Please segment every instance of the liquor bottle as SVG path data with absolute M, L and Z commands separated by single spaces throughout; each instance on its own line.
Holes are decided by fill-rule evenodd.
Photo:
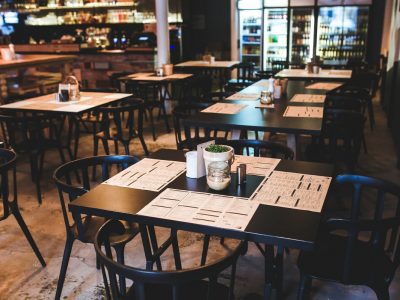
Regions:
M 112 43 L 113 49 L 119 49 L 120 45 L 120 42 L 119 38 L 118 31 L 115 30 L 113 35 L 112 38 Z
M 121 46 L 119 47 L 122 49 L 126 49 L 127 45 L 127 39 L 125 31 L 122 31 L 120 42 Z

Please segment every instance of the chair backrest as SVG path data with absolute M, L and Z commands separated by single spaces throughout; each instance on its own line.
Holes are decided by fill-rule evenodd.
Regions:
M 228 145 L 234 148 L 235 154 L 242 155 L 245 148 L 248 152 L 248 148 L 253 149 L 253 155 L 256 156 L 268 157 L 288 159 L 293 161 L 294 153 L 291 149 L 284 145 L 277 143 L 267 141 L 257 140 L 225 140 L 219 141 L 218 139 L 217 143 L 220 143 Z
M 255 65 L 254 63 L 246 62 L 242 62 L 237 64 L 232 67 L 234 70 L 235 68 L 237 72 L 236 75 L 237 81 L 238 83 L 248 81 L 250 81 L 254 79 L 254 69 Z
M 367 89 L 371 95 L 375 85 L 375 82 L 379 79 L 377 74 L 373 72 L 365 71 L 361 71 L 359 72 L 353 72 L 352 77 L 350 80 L 349 84 L 353 85 L 354 86 Z
M 198 99 L 208 99 L 212 91 L 212 77 L 208 75 L 198 74 L 186 80 L 180 85 L 182 90 L 180 95 L 181 99 L 181 102 L 194 101 Z
M 345 159 L 346 164 L 351 168 L 353 168 L 358 158 L 362 143 L 365 119 L 362 113 L 340 109 L 325 109 L 324 113 L 322 135 L 323 139 L 320 140 L 323 141 L 328 140 L 329 152 L 333 161 L 334 162 Z M 338 153 L 342 156 L 345 154 L 344 157 L 338 157 Z
M 129 133 L 129 137 L 134 137 L 139 134 L 143 133 L 143 116 L 144 112 L 143 101 L 140 99 L 135 98 L 132 98 L 117 102 L 115 106 L 103 107 L 99 109 L 101 122 L 100 126 L 100 130 L 104 132 L 106 138 L 110 138 L 110 128 L 113 126 L 116 130 L 117 137 L 122 137 L 124 131 L 127 129 Z
M 228 297 L 233 300 L 233 282 L 235 275 L 235 265 L 241 250 L 241 244 L 233 251 L 222 258 L 203 266 L 180 270 L 157 271 L 141 269 L 118 263 L 113 257 L 110 245 L 110 236 L 114 234 L 123 234 L 124 230 L 124 226 L 118 221 L 114 220 L 110 220 L 101 227 L 97 234 L 94 242 L 96 253 L 100 261 L 101 265 L 106 293 L 110 299 L 116 300 L 119 299 L 125 299 L 118 285 L 117 275 L 121 275 L 133 281 L 135 288 L 135 299 L 146 300 L 145 286 L 149 284 L 158 284 L 167 286 L 171 288 L 171 295 L 165 295 L 165 298 L 171 298 L 175 300 L 181 299 L 180 295 L 180 290 L 186 285 L 204 279 L 209 279 L 208 288 L 208 295 L 207 299 L 213 298 L 214 294 L 213 288 L 217 281 L 218 274 L 232 265 L 230 292 Z M 200 292 L 193 289 L 193 293 Z
M 341 219 L 333 218 L 329 219 L 326 224 L 329 231 L 339 231 L 342 236 L 344 233 L 347 239 L 343 272 L 342 279 L 345 283 L 350 279 L 355 264 L 354 262 L 359 254 L 358 250 L 361 249 L 357 245 L 362 241 L 367 242 L 370 251 L 369 262 L 374 264 L 375 255 L 386 255 L 389 251 L 392 256 L 391 260 L 393 265 L 389 279 L 391 280 L 400 262 L 400 246 L 397 242 L 400 222 L 400 186 L 377 178 L 355 175 L 344 174 L 336 177 L 335 183 L 341 186 L 348 186 L 352 187 L 353 193 L 350 215 L 346 218 Z M 362 210 L 363 204 L 368 201 L 374 208 L 370 217 L 363 216 Z M 366 197 L 376 194 L 376 198 L 375 203 Z M 368 190 L 368 193 L 363 193 L 364 190 Z M 397 203 L 389 203 L 394 200 Z
M 362 99 L 353 96 L 341 95 L 343 94 L 337 95 L 338 94 L 334 95 L 327 95 L 325 101 L 324 105 L 324 109 L 338 109 L 351 111 L 358 112 L 364 114 L 364 113 L 366 109 L 366 102 Z
M 119 91 L 118 88 L 114 87 L 109 87 L 111 88 L 83 88 L 79 91 L 84 92 L 91 92 L 108 93 L 117 93 Z
M 0 221 L 5 219 L 11 214 L 9 203 L 12 202 L 17 202 L 17 192 L 16 169 L 16 161 L 17 157 L 16 153 L 10 150 L 6 149 L 0 149 L 0 167 L 1 189 L 1 197 L 3 205 L 2 206 L 2 211 L 0 211 Z M 9 179 L 9 175 L 10 170 L 12 173 L 12 182 L 10 185 Z M 10 187 L 12 187 L 11 191 L 12 193 L 12 199 L 10 199 Z
M 272 72 L 273 70 L 274 74 L 284 69 L 288 68 L 288 63 L 286 61 L 276 60 L 271 62 L 272 68 Z
M 120 170 L 120 171 L 138 162 L 138 158 L 133 156 L 121 155 L 111 155 L 109 156 L 101 156 L 89 157 L 72 161 L 65 164 L 56 169 L 53 175 L 53 179 L 58 189 L 59 196 L 63 215 L 66 227 L 67 233 L 71 230 L 71 225 L 68 216 L 66 201 L 70 202 L 89 191 L 93 186 L 98 184 L 100 182 L 92 181 L 92 185 L 89 175 L 89 172 L 94 170 L 91 168 L 101 168 L 101 183 L 111 177 L 112 166 L 115 166 L 116 171 Z M 81 231 L 77 233 L 80 235 Z
M 186 118 L 198 113 L 202 110 L 206 108 L 212 104 L 210 103 L 204 103 L 197 102 L 193 103 L 189 103 L 181 104 L 175 107 L 173 111 L 173 120 L 175 136 L 177 147 L 177 149 L 182 150 L 184 147 L 184 140 L 185 140 L 182 136 L 182 132 L 184 128 L 182 121 Z M 195 139 L 199 139 L 202 135 L 200 128 L 195 128 L 193 134 Z
M 43 146 L 44 142 L 47 138 L 56 139 L 60 139 L 64 120 L 57 115 L 51 114 L 3 114 L 0 115 L 0 125 L 3 137 L 7 145 L 11 147 L 18 152 L 21 148 L 31 150 L 39 148 Z

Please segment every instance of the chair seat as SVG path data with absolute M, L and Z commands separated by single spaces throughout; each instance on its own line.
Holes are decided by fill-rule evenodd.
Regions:
M 132 139 L 139 136 L 136 133 L 136 132 L 132 135 L 129 134 L 129 130 L 122 129 L 122 135 L 119 135 L 116 128 L 110 128 L 107 134 L 105 133 L 107 132 L 103 131 L 97 133 L 96 136 L 102 139 L 107 139 L 109 136 L 109 139 L 123 141 L 129 142 Z
M 333 234 L 328 234 L 320 241 L 317 249 L 313 252 L 308 252 L 302 251 L 299 256 L 298 263 L 301 272 L 314 277 L 331 281 L 343 282 L 343 271 L 345 264 L 347 241 L 345 237 Z M 374 282 L 380 278 L 388 279 L 391 273 L 395 267 L 388 257 L 383 253 L 375 253 L 373 249 L 367 242 L 357 241 L 355 245 L 354 253 L 357 254 L 352 257 L 351 266 L 353 272 L 346 284 L 363 284 L 367 282 Z
M 202 280 L 193 283 L 189 283 L 182 286 L 180 295 L 180 299 L 202 300 L 207 299 L 208 282 Z M 145 288 L 146 300 L 161 300 L 159 299 L 168 300 L 173 299 L 172 294 L 172 290 L 171 286 L 169 286 L 158 284 L 148 284 Z M 228 287 L 218 283 L 215 286 L 214 299 L 222 300 L 224 299 L 228 299 L 229 291 Z M 130 288 L 123 300 L 133 300 L 137 299 L 135 296 L 135 285 L 133 284 Z
M 85 243 L 94 243 L 95 235 L 108 219 L 101 217 L 90 216 L 92 217 L 86 217 L 82 219 L 82 223 L 85 230 L 83 236 L 80 240 Z M 115 235 L 111 236 L 110 240 L 112 245 L 124 244 L 128 242 L 134 238 L 139 232 L 138 225 L 135 223 L 130 223 L 123 221 L 120 222 L 124 224 L 126 229 L 125 233 L 121 235 Z M 75 223 L 71 229 L 77 239 L 78 237 L 78 233 L 77 224 Z

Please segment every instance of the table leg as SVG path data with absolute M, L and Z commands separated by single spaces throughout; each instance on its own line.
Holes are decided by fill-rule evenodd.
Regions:
M 277 299 L 282 299 L 283 293 L 283 257 L 284 247 L 280 246 L 277 247 L 277 252 L 275 258 L 275 285 L 277 293 Z
M 274 246 L 265 244 L 264 258 L 265 268 L 265 280 L 264 295 L 264 300 L 271 299 L 272 290 L 274 281 Z
M 146 260 L 146 270 L 152 270 L 153 268 L 153 257 L 149 239 L 147 228 L 147 226 L 142 224 L 139 224 L 139 228 L 141 236 L 143 246 Z
M 7 97 L 7 90 L 6 75 L 4 74 L 0 74 L 0 103 L 1 105 L 5 104 L 5 101 Z
M 287 146 L 293 150 L 294 154 L 294 160 L 298 159 L 300 154 L 298 142 L 298 135 L 296 134 L 287 134 Z
M 241 135 L 241 130 L 235 129 L 231 131 L 231 138 L 232 140 L 236 140 L 240 139 Z

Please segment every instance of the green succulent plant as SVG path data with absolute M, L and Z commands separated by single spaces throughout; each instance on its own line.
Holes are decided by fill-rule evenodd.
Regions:
M 206 151 L 216 153 L 220 153 L 227 152 L 231 149 L 230 148 L 224 145 L 218 145 L 212 144 L 205 148 Z

